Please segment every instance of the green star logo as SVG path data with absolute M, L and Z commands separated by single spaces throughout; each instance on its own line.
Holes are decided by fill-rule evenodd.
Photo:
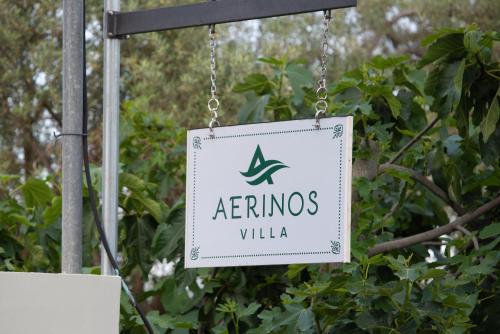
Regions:
M 277 160 L 265 160 L 259 144 L 256 149 L 247 172 L 239 172 L 245 177 L 252 180 L 245 181 L 249 184 L 254 186 L 262 183 L 266 180 L 268 184 L 273 184 L 272 175 L 279 170 L 288 167 L 281 162 Z

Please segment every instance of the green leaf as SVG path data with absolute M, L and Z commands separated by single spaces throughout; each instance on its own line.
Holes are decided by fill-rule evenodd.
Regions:
M 48 204 L 52 200 L 53 194 L 51 190 L 48 186 L 44 181 L 37 179 L 31 178 L 26 181 L 26 183 L 19 188 L 23 196 L 26 206 L 30 208 L 33 207 L 42 207 Z
M 312 87 L 312 85 L 314 78 L 311 72 L 306 68 L 297 64 L 289 64 L 286 68 L 286 73 L 291 85 L 294 92 L 293 103 L 299 105 L 304 99 L 305 93 L 302 87 Z
M 314 324 L 314 314 L 311 307 L 308 308 L 301 311 L 300 311 L 297 322 L 297 327 L 296 327 L 299 333 L 308 331 L 313 328 Z
M 435 61 L 448 55 L 453 54 L 457 54 L 459 51 L 464 50 L 463 39 L 464 41 L 464 33 L 453 33 L 448 35 L 442 36 L 429 46 L 429 49 L 419 62 L 419 66 L 422 67 Z
M 351 88 L 357 87 L 361 82 L 362 81 L 352 78 L 343 76 L 341 79 L 331 86 L 329 93 L 333 95 L 339 94 Z
M 375 68 L 380 70 L 384 70 L 395 66 L 405 62 L 409 60 L 409 56 L 405 55 L 402 56 L 386 57 L 379 55 L 374 57 L 373 57 L 370 62 L 370 66 L 371 65 Z
M 489 172 L 487 171 L 477 175 L 475 174 L 470 176 L 470 178 L 467 178 L 466 183 L 463 189 L 464 193 L 483 187 L 490 187 L 494 186 L 496 187 L 500 187 L 500 169 Z
M 152 217 L 146 216 L 139 218 L 135 215 L 129 215 L 124 217 L 120 223 L 124 224 L 126 228 L 126 239 L 123 244 L 126 246 L 127 260 L 124 265 L 134 267 L 138 265 L 141 269 L 144 275 L 148 274 L 153 262 L 153 259 L 151 253 L 151 245 L 154 232 L 154 228 L 155 224 Z M 132 268 L 125 268 L 129 270 Z
M 427 80 L 425 90 L 427 94 L 431 95 L 436 98 L 431 109 L 442 117 L 446 116 L 448 113 L 457 108 L 460 102 L 462 94 L 462 89 L 465 66 L 465 60 L 438 67 L 432 71 Z
M 270 311 L 266 310 L 260 313 L 257 317 L 263 320 L 262 331 L 258 331 L 257 333 L 279 333 L 279 329 L 286 326 L 289 330 L 287 331 L 290 333 L 297 333 L 298 327 L 298 320 L 301 315 L 305 310 L 303 306 L 299 304 L 285 304 L 285 312 L 281 312 L 279 308 L 275 307 Z M 302 320 L 305 327 L 307 319 L 307 314 L 304 314 Z
M 495 271 L 495 267 L 498 261 L 497 255 L 496 252 L 491 252 L 486 255 L 484 259 L 482 259 L 479 265 L 470 266 L 470 267 L 465 267 L 464 272 L 472 276 L 481 275 L 487 275 Z
M 414 70 L 410 71 L 404 70 L 403 73 L 404 77 L 411 86 L 411 88 L 412 88 L 421 95 L 425 95 L 425 84 L 426 72 L 423 70 Z
M 286 68 L 286 73 L 289 79 L 292 86 L 303 87 L 311 87 L 314 79 L 313 74 L 308 69 L 303 66 L 296 64 L 289 64 Z
M 160 327 L 160 329 L 165 330 L 170 329 L 174 329 L 176 328 L 175 324 L 175 320 L 172 316 L 168 314 L 164 314 L 160 315 L 158 311 L 155 310 L 155 311 L 148 312 L 147 317 L 153 325 Z
M 485 34 L 481 31 L 476 30 L 466 31 L 464 38 L 464 45 L 467 50 L 473 53 L 479 53 L 483 47 L 481 42 L 483 39 L 484 35 Z
M 488 252 L 494 249 L 500 242 L 500 236 L 496 238 L 491 242 L 483 246 L 480 246 L 480 250 L 483 252 Z
M 479 235 L 479 236 L 481 239 L 485 239 L 497 236 L 498 235 L 500 235 L 500 223 L 494 223 L 492 224 L 491 224 L 482 229 Z
M 16 222 L 25 226 L 33 226 L 36 225 L 31 222 L 24 216 L 20 214 L 14 213 L 13 213 L 9 215 L 9 218 Z
M 387 168 L 389 169 L 386 169 L 385 173 L 394 177 L 404 180 L 410 184 L 414 184 L 414 180 L 412 179 L 411 174 L 409 171 L 396 169 L 391 168 Z
M 424 273 L 426 268 L 426 264 L 421 262 L 413 265 L 409 265 L 409 260 L 405 259 L 402 255 L 399 255 L 397 259 L 390 256 L 384 257 L 388 260 L 390 269 L 393 269 L 395 275 L 399 277 L 402 280 L 408 280 L 413 282 L 420 278 Z
M 181 286 L 177 284 L 175 278 L 168 278 L 162 288 L 161 301 L 164 308 L 169 311 L 170 314 L 182 314 L 188 311 L 197 304 L 199 303 L 203 296 L 203 294 L 195 291 L 192 297 L 189 296 L 185 286 Z
M 254 303 L 249 304 L 246 308 L 243 309 L 238 312 L 238 317 L 241 318 L 247 317 L 253 315 L 261 306 L 261 304 L 253 302 Z
M 176 210 L 176 212 L 170 214 L 169 218 L 170 224 L 163 223 L 158 226 L 152 241 L 152 250 L 153 254 L 156 258 L 172 260 L 175 256 L 175 252 L 183 238 L 184 234 L 184 218 L 183 216 L 184 210 Z
M 385 99 L 388 104 L 392 114 L 394 118 L 398 118 L 400 114 L 401 108 L 402 106 L 400 101 L 393 95 L 394 87 L 389 85 L 372 85 L 364 87 L 365 92 L 373 96 L 379 96 Z
M 424 38 L 421 43 L 422 46 L 428 46 L 432 43 L 441 38 L 447 35 L 454 34 L 458 34 L 456 33 L 462 34 L 465 32 L 464 28 L 443 28 L 434 33 L 431 34 Z
M 254 74 L 247 76 L 243 82 L 236 85 L 233 90 L 235 92 L 243 92 L 254 91 L 258 95 L 262 95 L 272 90 L 272 85 L 268 78 L 264 75 L 259 73 L 258 74 Z
M 362 329 L 367 330 L 376 326 L 377 322 L 375 318 L 367 311 L 365 311 L 359 315 L 355 321 L 356 325 Z
M 418 279 L 420 279 L 424 280 L 433 278 L 431 279 L 441 278 L 445 276 L 446 276 L 446 271 L 444 270 L 432 268 L 428 270 Z
M 286 63 L 282 60 L 280 60 L 273 57 L 260 57 L 262 58 L 258 58 L 258 61 L 269 64 L 274 65 L 279 67 L 284 65 Z
M 445 145 L 446 152 L 449 156 L 453 156 L 457 157 L 461 155 L 463 152 L 461 149 L 461 142 L 464 140 L 458 135 L 452 135 L 447 138 L 444 142 L 444 147 Z
M 306 264 L 292 264 L 288 266 L 287 277 L 290 279 L 292 279 L 298 276 L 307 266 Z
M 463 84 L 463 80 L 465 68 L 465 59 L 463 59 L 459 64 L 457 69 L 456 70 L 456 75 L 454 76 L 453 85 L 454 91 L 458 98 L 455 98 L 453 106 L 455 110 L 460 100 L 461 93 Z
M 2 174 L 0 172 L 0 183 L 4 183 L 9 182 L 11 181 L 20 179 L 21 176 L 20 175 L 16 175 Z
M 146 183 L 140 178 L 134 175 L 127 173 L 120 173 L 119 178 L 119 182 L 121 187 L 126 187 L 130 190 L 134 192 L 139 192 L 143 191 L 146 187 Z
M 482 48 L 481 41 L 484 35 L 484 33 L 480 31 L 469 31 L 465 33 L 464 40 L 464 46 L 470 51 L 474 53 L 478 53 L 481 49 Z
M 47 266 L 50 262 L 45 253 L 43 247 L 39 245 L 36 245 L 30 249 L 30 254 L 31 260 L 34 266 L 38 267 L 43 266 Z
M 150 198 L 144 198 L 141 202 L 152 216 L 154 217 L 157 222 L 161 222 L 162 220 L 162 209 L 160 203 Z
M 61 218 L 62 208 L 62 198 L 61 196 L 57 196 L 52 199 L 52 201 L 51 206 L 46 208 L 43 213 L 43 217 L 44 221 L 46 224 L 50 225 L 54 224 L 57 220 Z
M 216 309 L 218 311 L 223 313 L 232 314 L 236 314 L 238 310 L 239 306 L 239 305 L 234 299 L 228 298 L 223 304 L 219 304 Z
M 175 318 L 175 325 L 177 329 L 172 332 L 172 334 L 188 334 L 191 333 L 187 330 L 183 333 L 183 329 L 192 329 L 197 329 L 199 324 L 198 315 L 198 310 L 193 310 L 186 314 L 178 315 Z
M 16 267 L 11 263 L 11 259 L 8 259 L 4 261 L 4 264 L 7 270 L 10 271 L 16 271 Z
M 500 125 L 491 136 L 486 144 L 481 141 L 479 142 L 481 155 L 485 164 L 490 165 L 496 166 L 498 162 L 498 158 L 500 155 Z
M 500 96 L 500 88 L 492 101 L 490 107 L 486 116 L 481 123 L 480 128 L 483 135 L 483 142 L 487 142 L 490 137 L 495 131 L 497 127 L 497 124 L 500 118 L 500 109 L 498 99 L 499 94 Z
M 264 120 L 265 109 L 269 102 L 270 95 L 257 96 L 255 93 L 252 93 L 247 96 L 247 103 L 243 105 L 238 114 L 238 118 L 240 123 L 256 122 L 260 122 Z
M 396 127 L 396 130 L 400 133 L 411 138 L 415 137 L 417 134 L 417 133 L 410 130 L 405 129 L 401 129 L 398 127 Z
M 390 108 L 392 114 L 394 118 L 398 118 L 400 114 L 401 108 L 401 104 L 400 102 L 394 95 L 390 94 L 386 94 L 385 93 L 384 98 L 387 102 Z
M 221 323 L 216 326 L 212 328 L 213 334 L 230 334 L 225 324 Z

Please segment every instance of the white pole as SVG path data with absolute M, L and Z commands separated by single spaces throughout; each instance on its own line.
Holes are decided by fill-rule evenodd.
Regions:
M 117 222 L 118 206 L 118 174 L 119 152 L 119 115 L 120 103 L 119 98 L 120 76 L 120 41 L 117 39 L 111 39 L 104 35 L 104 55 L 103 110 L 104 115 L 103 124 L 103 157 L 102 174 L 103 186 L 102 193 L 103 199 L 102 210 L 103 226 L 111 251 L 116 259 L 118 230 Z M 101 273 L 104 275 L 115 275 L 114 271 L 103 247 L 101 245 Z M 120 0 L 104 0 L 104 7 L 105 12 L 120 10 Z M 105 27 L 104 31 L 108 31 Z
M 83 0 L 63 0 L 63 109 L 62 164 L 62 234 L 61 269 L 62 273 L 81 273 L 82 264 L 82 139 L 80 135 L 82 132 L 83 82 Z

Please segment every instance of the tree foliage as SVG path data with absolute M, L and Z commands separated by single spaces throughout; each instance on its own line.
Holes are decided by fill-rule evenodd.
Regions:
M 417 62 L 408 56 L 376 57 L 343 75 L 329 87 L 329 115 L 354 115 L 354 153 L 352 262 L 344 265 L 329 264 L 187 270 L 183 269 L 185 133 L 167 114 L 149 112 L 150 97 L 130 97 L 123 106 L 121 125 L 120 218 L 119 253 L 124 274 L 144 306 L 158 333 L 332 333 L 342 331 L 352 333 L 492 333 L 498 328 L 500 237 L 500 129 L 499 124 L 500 67 L 493 50 L 500 37 L 498 33 L 484 32 L 472 25 L 466 28 L 441 30 L 425 39 L 423 45 L 427 50 Z M 61 190 L 52 177 L 41 179 L 2 175 L 0 179 L 0 270 L 59 271 Z M 245 101 L 237 115 L 240 123 L 283 120 L 312 117 L 312 104 L 315 99 L 314 74 L 302 63 L 273 58 L 261 58 L 265 71 L 251 74 L 234 86 L 234 94 L 242 93 Z M 98 241 L 87 209 L 85 215 L 85 271 L 98 273 Z M 127 301 L 122 299 L 122 333 L 143 333 L 141 322 Z M 95 189 L 101 189 L 99 167 L 92 170 Z M 167 266 L 171 272 L 161 272 Z
M 46 0 L 0 1 L 0 116 L 0 172 L 30 176 L 59 172 L 61 149 L 53 139 L 53 133 L 61 132 L 62 104 L 61 74 L 62 70 L 62 3 Z M 334 11 L 330 41 L 333 61 L 329 62 L 329 72 L 338 75 L 359 66 L 374 55 L 397 53 L 409 54 L 413 58 L 421 57 L 424 49 L 418 42 L 439 27 L 459 27 L 476 21 L 483 30 L 500 31 L 498 20 L 500 9 L 493 0 L 476 1 L 466 0 L 360 0 L 357 8 Z M 153 113 L 168 112 L 171 119 L 188 128 L 207 122 L 206 98 L 208 94 L 209 56 L 207 31 L 203 29 L 187 29 L 135 36 L 122 43 L 121 80 L 121 96 L 124 101 L 145 98 L 142 105 Z M 236 122 L 236 112 L 243 101 L 241 95 L 231 93 L 233 87 L 245 76 L 257 71 L 269 75 L 270 67 L 255 64 L 254 59 L 270 55 L 282 59 L 301 59 L 311 69 L 316 70 L 321 36 L 321 15 L 318 13 L 217 26 L 218 52 L 218 90 L 223 102 L 222 115 L 230 122 Z M 89 91 L 90 126 L 91 159 L 97 163 L 101 160 L 101 138 L 99 131 L 102 118 L 102 1 L 86 0 L 86 30 Z M 123 11 L 191 3 L 198 0 L 135 0 L 121 2 Z M 499 48 L 491 50 L 498 56 Z

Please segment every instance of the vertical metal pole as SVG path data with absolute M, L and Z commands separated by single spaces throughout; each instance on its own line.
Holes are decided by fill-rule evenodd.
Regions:
M 112 252 L 116 259 L 118 230 L 117 226 L 118 200 L 118 174 L 119 152 L 119 109 L 120 65 L 120 41 L 117 39 L 111 39 L 104 35 L 104 69 L 103 110 L 104 114 L 103 127 L 103 163 L 102 172 L 103 184 L 102 213 L 104 230 Z M 101 247 L 101 273 L 104 275 L 115 275 L 113 269 L 102 246 Z M 120 11 L 120 0 L 104 0 L 104 11 Z
M 79 135 L 82 131 L 83 81 L 83 0 L 63 0 L 63 133 L 62 142 L 62 246 L 61 272 L 66 273 L 81 273 L 82 263 L 82 157 L 82 139 Z

